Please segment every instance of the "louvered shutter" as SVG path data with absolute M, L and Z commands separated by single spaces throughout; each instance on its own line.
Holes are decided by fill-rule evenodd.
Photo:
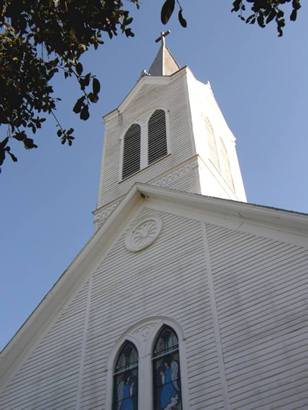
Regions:
M 123 179 L 136 172 L 140 169 L 140 151 L 141 129 L 138 124 L 132 124 L 126 133 L 124 139 L 123 160 L 122 177 Z
M 149 164 L 161 157 L 167 154 L 167 144 L 166 127 L 166 123 L 165 112 L 162 110 L 156 110 L 150 118 L 148 125 L 148 160 Z

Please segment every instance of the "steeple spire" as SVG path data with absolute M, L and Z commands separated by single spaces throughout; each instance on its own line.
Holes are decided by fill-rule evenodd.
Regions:
M 161 41 L 161 45 L 159 50 L 149 70 L 149 74 L 153 76 L 166 76 L 171 75 L 180 69 L 180 67 L 170 52 L 166 45 L 165 37 L 170 34 L 170 30 L 165 31 L 160 33 L 162 34 L 154 41 L 157 42 Z

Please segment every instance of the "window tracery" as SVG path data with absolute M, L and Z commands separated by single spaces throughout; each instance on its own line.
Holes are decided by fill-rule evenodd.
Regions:
M 118 345 L 110 356 L 108 368 L 108 380 L 107 409 L 118 410 L 136 410 L 150 407 L 154 410 L 182 410 L 187 407 L 187 393 L 185 383 L 182 392 L 182 376 L 186 381 L 185 360 L 185 350 L 182 344 L 183 336 L 181 327 L 177 323 L 161 321 L 157 318 L 152 318 L 147 321 L 142 321 L 128 331 L 122 343 Z M 182 373 L 182 359 L 184 363 L 183 374 Z

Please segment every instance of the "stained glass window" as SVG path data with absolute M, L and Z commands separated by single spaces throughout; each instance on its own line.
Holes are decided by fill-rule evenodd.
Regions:
M 115 366 L 114 373 L 113 405 L 113 410 L 138 410 L 138 353 L 134 345 L 130 342 L 126 341 L 123 345 L 121 349 Z
M 180 362 L 177 335 L 169 326 L 163 326 L 160 331 L 157 337 L 153 352 L 153 379 L 154 387 L 153 391 L 154 399 L 154 410 L 182 410 L 181 389 Z

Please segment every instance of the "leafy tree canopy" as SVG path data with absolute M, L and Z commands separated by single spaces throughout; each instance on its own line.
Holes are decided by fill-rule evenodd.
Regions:
M 72 128 L 66 129 L 59 122 L 55 113 L 59 99 L 55 94 L 51 82 L 55 75 L 62 74 L 65 78 L 74 77 L 81 94 L 73 106 L 73 111 L 83 120 L 89 119 L 89 106 L 99 100 L 100 82 L 91 72 L 86 72 L 80 61 L 83 54 L 93 46 L 95 50 L 104 43 L 103 36 L 108 35 L 111 39 L 120 32 L 129 37 L 135 36 L 130 27 L 133 19 L 126 6 L 133 4 L 138 9 L 141 0 L 0 0 L 0 122 L 1 130 L 5 130 L 5 135 L 0 135 L 0 167 L 8 156 L 15 162 L 17 159 L 12 150 L 12 141 L 19 141 L 27 149 L 37 148 L 33 136 L 42 126 L 47 114 L 54 117 L 57 130 L 56 133 L 62 143 L 71 145 L 74 139 Z M 278 35 L 282 37 L 285 24 L 285 12 L 289 13 L 290 20 L 295 21 L 301 5 L 299 0 L 232 0 L 232 10 L 246 23 L 257 24 L 262 28 L 273 21 L 276 25 Z M 181 26 L 187 27 L 181 4 L 178 0 L 164 0 L 162 5 L 161 14 L 161 23 L 166 24 L 173 14 L 177 13 L 177 17 Z

